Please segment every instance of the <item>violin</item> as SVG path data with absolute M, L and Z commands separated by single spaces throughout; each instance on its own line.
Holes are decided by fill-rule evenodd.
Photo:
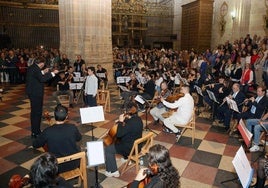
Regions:
M 105 146 L 108 146 L 112 144 L 117 142 L 118 141 L 116 137 L 118 126 L 119 121 L 117 120 L 115 125 L 111 126 L 113 127 L 109 129 L 107 134 L 103 137 L 103 142 Z M 125 119 L 123 123 L 128 119 L 132 117 L 130 116 L 137 113 L 137 108 L 134 106 L 132 106 L 128 111 L 127 113 L 124 113 L 124 119 Z
M 151 182 L 151 177 L 155 175 L 157 175 L 158 171 L 158 166 L 155 164 L 151 165 L 149 165 L 149 168 L 144 170 L 143 173 L 143 175 L 147 175 L 146 176 L 143 180 L 139 182 L 138 187 L 139 188 L 143 188 L 148 184 Z M 128 188 L 130 188 L 132 184 L 132 182 L 128 184 L 127 187 Z
M 167 98 L 169 94 L 170 94 L 168 89 L 163 90 L 161 91 L 159 96 L 157 96 L 156 100 L 157 104 L 161 102 L 160 98 L 163 97 L 163 98 Z
M 46 110 L 45 112 L 44 110 L 43 117 L 44 119 L 48 121 L 49 125 L 51 121 L 51 117 L 48 110 Z
M 14 175 L 10 178 L 8 186 L 10 187 L 8 188 L 21 188 L 25 186 L 29 185 L 29 183 L 30 179 L 28 175 L 27 175 L 23 177 L 19 176 L 21 175 L 16 174 Z
M 173 103 L 182 97 L 184 97 L 184 94 L 182 93 L 176 93 L 178 94 L 174 94 L 167 97 L 166 100 L 168 102 Z

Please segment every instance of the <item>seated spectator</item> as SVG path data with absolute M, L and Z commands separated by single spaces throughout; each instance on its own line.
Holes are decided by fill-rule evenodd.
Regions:
M 253 133 L 254 136 L 253 137 L 252 147 L 248 150 L 250 150 L 250 152 L 254 152 L 259 151 L 260 147 L 259 146 L 261 132 L 264 131 L 264 128 L 268 129 L 268 113 L 266 113 L 262 118 L 258 119 L 250 119 L 246 120 L 246 126 L 249 131 Z

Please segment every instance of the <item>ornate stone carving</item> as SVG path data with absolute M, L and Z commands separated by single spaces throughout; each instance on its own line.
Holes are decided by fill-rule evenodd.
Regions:
M 263 15 L 263 24 L 264 22 L 263 26 L 264 30 L 267 36 L 268 34 L 268 0 L 264 0 L 264 1 L 266 8 L 266 15 Z
M 225 2 L 224 1 L 220 8 L 220 12 L 219 25 L 219 30 L 221 38 L 223 36 L 225 32 L 226 22 L 225 17 L 228 11 L 228 4 Z

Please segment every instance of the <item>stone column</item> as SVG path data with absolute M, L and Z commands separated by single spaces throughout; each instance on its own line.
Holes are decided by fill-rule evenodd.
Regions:
M 86 62 L 87 66 L 95 66 L 100 63 L 109 73 L 109 79 L 111 82 L 113 76 L 112 69 L 113 58 L 112 53 L 111 26 L 111 0 L 59 0 L 59 15 L 60 37 L 60 49 L 62 53 L 66 53 L 71 60 L 71 62 L 74 62 L 76 58 L 76 55 L 81 55 Z

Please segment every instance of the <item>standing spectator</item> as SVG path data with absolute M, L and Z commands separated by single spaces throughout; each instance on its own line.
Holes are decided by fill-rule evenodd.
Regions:
M 1 52 L 0 59 L 0 83 L 1 83 L 5 82 L 6 78 L 5 80 L 6 77 L 5 68 L 6 63 L 5 60 L 5 56 L 4 52 Z
M 8 70 L 10 83 L 16 83 L 17 81 L 18 75 L 18 71 L 16 65 L 16 64 L 18 61 L 18 59 L 16 55 L 15 55 L 13 50 L 10 50 L 7 57 L 6 58 L 7 68 Z
M 243 91 L 246 96 L 247 94 L 247 93 L 249 89 L 249 87 L 253 85 L 253 72 L 250 67 L 250 64 L 248 63 L 246 63 L 246 65 L 241 77 L 240 82 L 242 93 Z
M 92 107 L 93 106 L 97 106 L 96 97 L 98 89 L 98 80 L 96 76 L 95 75 L 95 68 L 93 67 L 88 67 L 87 71 L 88 75 L 86 79 L 85 88 L 85 93 L 86 101 L 85 99 L 86 106 Z
M 27 60 L 26 62 L 22 56 L 21 56 L 19 61 L 18 61 L 16 65 L 18 69 L 19 72 L 18 77 L 18 83 L 25 83 L 26 79 L 27 65 Z
M 58 70 L 54 70 L 53 72 L 48 72 L 49 70 L 48 68 L 41 70 L 44 67 L 45 63 L 45 59 L 41 57 L 39 58 L 38 58 L 36 62 L 27 69 L 26 86 L 26 92 L 30 100 L 31 112 L 31 127 L 32 137 L 36 137 L 41 133 L 40 126 L 42 115 L 43 100 L 44 90 L 44 83 L 49 80 L 53 77 L 58 73 Z

